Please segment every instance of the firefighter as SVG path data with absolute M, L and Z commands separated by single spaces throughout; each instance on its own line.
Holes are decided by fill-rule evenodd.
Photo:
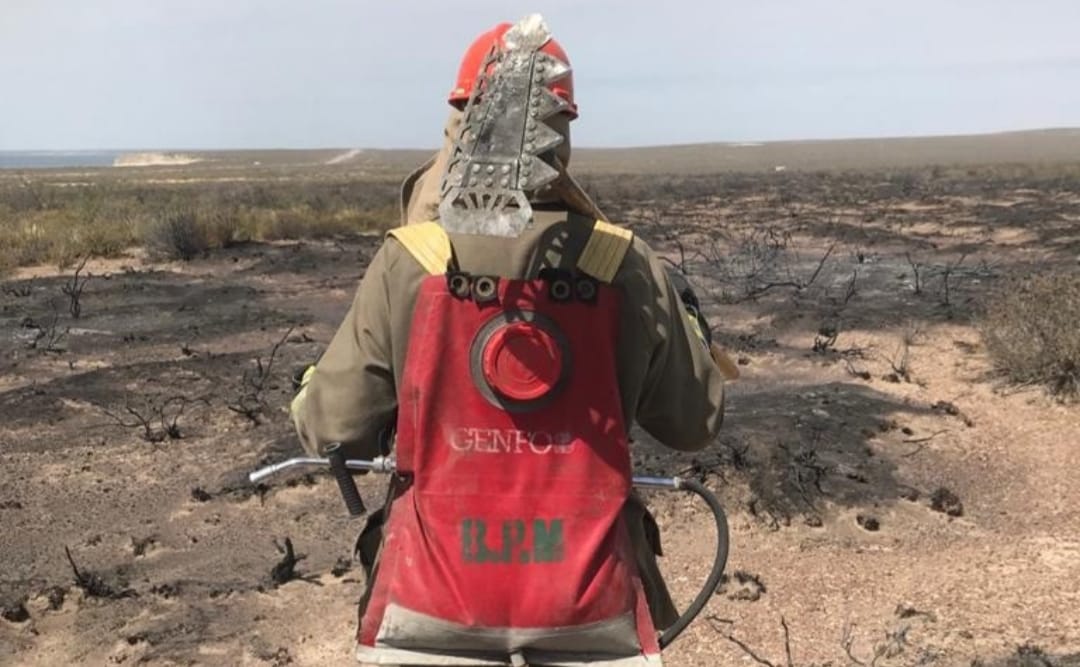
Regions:
M 411 651 L 409 633 L 453 638 L 511 603 L 465 585 L 485 567 L 483 577 L 534 577 L 541 560 L 552 573 L 574 559 L 562 518 L 534 515 L 536 506 L 562 507 L 567 521 L 602 521 L 604 539 L 590 545 L 595 562 L 624 563 L 625 581 L 617 576 L 604 586 L 638 592 L 645 614 L 627 642 L 651 656 L 647 631 L 668 627 L 678 616 L 655 561 L 661 550 L 655 520 L 629 488 L 628 429 L 634 421 L 668 448 L 697 451 L 711 444 L 723 418 L 724 377 L 710 355 L 708 327 L 686 282 L 675 286 L 658 257 L 631 232 L 610 223 L 570 175 L 570 123 L 578 114 L 568 56 L 535 15 L 515 25 L 501 24 L 479 36 L 466 52 L 449 99 L 451 110 L 440 152 L 405 181 L 402 190 L 402 227 L 392 231 L 371 261 L 345 319 L 315 367 L 309 369 L 290 410 L 304 448 L 313 454 L 340 442 L 347 458 L 369 458 L 395 450 L 403 473 L 392 482 L 386 505 L 368 519 L 356 552 L 370 579 L 360 608 L 359 656 L 362 663 L 426 664 L 427 651 Z M 433 567 L 442 586 L 459 565 L 429 561 L 463 559 L 461 588 L 446 595 L 462 598 L 443 615 L 430 581 L 426 597 L 407 589 Z M 489 518 L 485 504 L 508 504 L 522 494 L 503 491 L 499 480 L 528 487 L 532 505 Z M 491 641 L 539 648 L 515 626 Z M 600 601 L 574 598 L 571 606 L 598 619 Z M 552 470 L 592 470 L 589 492 L 573 486 L 587 481 Z M 445 529 L 462 549 L 451 553 L 433 545 Z M 452 618 L 475 595 L 489 605 Z M 559 640 L 587 652 L 590 639 L 575 635 Z M 447 514 L 469 506 L 474 511 L 443 527 Z M 534 595 L 563 595 L 556 580 Z M 527 479 L 569 479 L 535 489 Z M 610 496 L 614 512 L 603 525 L 603 501 Z M 575 619 L 532 620 L 566 627 Z M 401 561 L 418 568 L 402 574 Z M 559 576 L 585 576 L 569 568 Z M 446 650 L 462 649 L 447 638 Z M 469 648 L 485 642 L 472 636 Z M 605 634 L 598 641 L 620 643 Z

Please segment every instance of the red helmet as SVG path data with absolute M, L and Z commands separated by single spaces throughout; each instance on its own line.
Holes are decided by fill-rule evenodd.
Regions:
M 501 23 L 476 38 L 466 51 L 461 63 L 456 83 L 448 98 L 450 104 L 459 108 L 463 108 L 472 91 L 476 77 L 484 60 L 496 42 L 501 46 L 506 32 L 513 26 L 509 23 Z M 578 116 L 577 106 L 574 101 L 573 76 L 572 73 L 550 84 L 549 88 L 554 94 L 568 103 L 569 107 L 567 111 L 572 119 Z M 557 41 L 551 39 L 539 50 L 569 65 L 568 55 Z

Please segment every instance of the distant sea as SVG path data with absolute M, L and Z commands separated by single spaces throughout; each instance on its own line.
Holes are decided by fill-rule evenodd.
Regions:
M 0 151 L 0 169 L 37 169 L 60 168 L 104 167 L 111 167 L 118 156 L 122 155 L 123 151 Z

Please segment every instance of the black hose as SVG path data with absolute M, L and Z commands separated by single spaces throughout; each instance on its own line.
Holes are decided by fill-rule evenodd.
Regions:
M 721 581 L 728 557 L 729 545 L 729 534 L 726 516 L 720 503 L 716 496 L 698 481 L 681 479 L 678 488 L 694 493 L 704 500 L 714 516 L 717 533 L 717 547 L 712 569 L 702 589 L 684 613 L 669 627 L 661 635 L 658 641 L 660 649 L 664 649 L 678 637 L 702 611 L 714 594 Z
M 351 472 L 346 468 L 344 454 L 341 450 L 340 443 L 332 443 L 326 447 L 325 451 L 331 471 L 337 482 L 341 494 L 351 516 L 359 516 L 365 513 L 366 509 L 352 476 Z

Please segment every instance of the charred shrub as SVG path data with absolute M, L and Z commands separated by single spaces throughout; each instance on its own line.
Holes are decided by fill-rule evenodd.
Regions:
M 995 366 L 1013 382 L 1028 384 L 1043 384 L 1057 396 L 1075 398 L 1080 392 L 1080 303 L 1080 273 L 1047 273 L 1040 275 L 1013 279 L 992 295 L 986 303 L 982 334 Z

